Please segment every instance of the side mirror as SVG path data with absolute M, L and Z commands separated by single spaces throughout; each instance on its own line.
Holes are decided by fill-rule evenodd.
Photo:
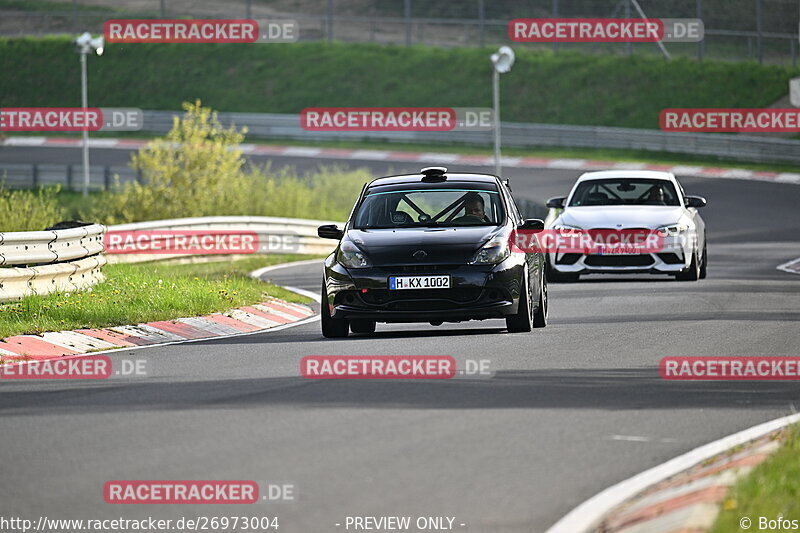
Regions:
M 685 206 L 692 208 L 701 208 L 706 206 L 707 202 L 705 198 L 697 196 L 685 196 Z
M 540 219 L 527 219 L 516 229 L 521 230 L 535 232 L 540 232 L 544 230 L 544 221 Z
M 341 240 L 345 232 L 337 227 L 339 226 L 335 225 L 324 225 L 318 227 L 317 233 L 320 238 Z
M 550 208 L 563 209 L 564 207 L 564 203 L 567 197 L 555 197 L 549 199 L 545 205 Z

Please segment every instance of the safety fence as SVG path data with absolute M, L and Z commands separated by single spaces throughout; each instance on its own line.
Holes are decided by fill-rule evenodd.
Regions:
M 251 0 L 235 0 L 199 7 L 189 0 L 158 0 L 136 2 L 135 11 L 129 6 L 117 6 L 112 10 L 88 2 L 74 0 L 61 8 L 23 10 L 18 8 L 5 8 L 0 19 L 0 35 L 38 35 L 60 33 L 101 32 L 104 20 L 111 18 L 222 18 L 291 19 L 298 22 L 300 41 L 330 40 L 404 45 L 463 46 L 484 46 L 510 43 L 507 33 L 508 20 L 515 18 L 548 17 L 558 18 L 637 17 L 636 5 L 630 0 L 583 0 L 579 1 L 545 0 L 526 2 L 427 0 L 344 2 L 333 0 L 306 5 L 303 13 L 276 12 L 275 7 Z M 765 63 L 798 64 L 797 3 L 790 0 L 637 0 L 643 11 L 650 18 L 701 18 L 705 26 L 705 38 L 700 43 L 671 43 L 667 46 L 671 55 L 730 60 L 754 60 Z M 515 42 L 515 46 L 552 48 L 556 52 L 570 50 L 606 54 L 661 54 L 653 43 L 632 44 L 616 43 L 523 44 Z
M 501 127 L 502 144 L 506 147 L 534 147 L 638 150 L 662 153 L 670 153 L 772 164 L 800 164 L 800 140 L 751 135 L 674 132 L 627 128 L 502 122 Z M 247 126 L 249 138 L 279 140 L 320 141 L 370 141 L 374 142 L 453 145 L 458 144 L 485 147 L 493 146 L 492 131 L 350 131 L 324 132 L 303 130 L 299 114 L 219 113 L 219 121 L 224 125 Z M 83 177 L 81 165 L 27 164 L 0 163 L 0 181 L 10 188 L 23 188 L 59 184 L 70 191 L 80 189 Z M 136 170 L 126 166 L 98 166 L 90 166 L 90 188 L 95 190 L 112 188 L 115 183 L 142 179 Z M 144 111 L 144 132 L 163 134 L 171 129 L 176 111 Z M 10 137 L 5 142 L 5 146 L 36 146 L 40 139 L 28 137 Z M 111 139 L 91 139 L 90 148 L 101 148 L 114 145 Z M 259 154 L 257 145 L 247 144 L 242 146 L 244 153 Z
M 29 295 L 83 290 L 103 280 L 102 267 L 108 263 L 155 261 L 187 256 L 179 251 L 153 253 L 155 244 L 163 241 L 165 234 L 188 234 L 196 238 L 215 237 L 221 234 L 247 234 L 255 237 L 256 246 L 250 251 L 257 254 L 284 253 L 315 255 L 330 253 L 336 242 L 319 238 L 316 232 L 317 226 L 333 222 L 289 218 L 232 216 L 173 219 L 109 226 L 90 224 L 72 228 L 40 231 L 0 233 L 0 302 L 13 301 Z M 120 249 L 124 249 L 127 239 L 137 249 L 145 249 L 146 253 L 107 253 L 108 244 L 115 235 L 120 236 Z
M 59 291 L 75 291 L 84 289 L 104 280 L 101 269 L 106 263 L 106 257 L 103 253 L 103 237 L 107 227 L 97 224 L 91 224 L 72 228 L 54 230 L 0 233 L 0 301 L 16 300 L 28 294 L 43 294 Z

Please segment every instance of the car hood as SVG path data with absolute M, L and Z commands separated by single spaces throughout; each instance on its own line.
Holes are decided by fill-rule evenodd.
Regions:
M 362 230 L 349 229 L 347 236 L 366 253 L 375 266 L 398 265 L 461 264 L 465 264 L 483 244 L 494 235 L 502 232 L 502 228 L 495 226 L 481 226 L 477 227 L 441 228 L 409 228 Z M 425 256 L 417 259 L 412 255 L 419 250 L 425 251 Z
M 556 222 L 587 229 L 600 228 L 620 229 L 627 228 L 644 228 L 655 229 L 661 226 L 677 223 L 684 213 L 684 208 L 680 206 L 588 206 L 586 207 L 567 207 L 558 218 Z

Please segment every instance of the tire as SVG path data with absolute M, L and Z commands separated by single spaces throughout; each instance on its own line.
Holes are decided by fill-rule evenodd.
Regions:
M 676 280 L 681 281 L 697 281 L 700 276 L 700 266 L 698 265 L 698 261 L 697 252 L 693 252 L 691 262 L 689 266 L 686 270 L 681 272 L 676 275 Z
M 533 328 L 541 328 L 546 327 L 548 314 L 548 304 L 547 282 L 543 276 L 539 300 L 538 308 L 534 315 L 533 322 Z
M 546 275 L 547 281 L 552 282 L 558 283 L 560 282 L 565 283 L 576 282 L 579 280 L 580 274 L 574 273 L 562 273 L 551 267 L 548 261 L 546 269 L 547 274 Z
M 704 245 L 702 263 L 700 268 L 699 277 L 701 279 L 705 279 L 707 276 L 707 265 L 708 261 L 707 252 L 707 248 L 705 244 Z
M 330 312 L 325 284 L 323 283 L 321 293 L 322 294 L 321 307 L 321 324 L 323 336 L 327 338 L 343 338 L 348 336 L 349 332 L 349 322 L 345 319 L 335 319 L 331 317 Z
M 364 319 L 351 319 L 349 325 L 350 329 L 353 333 L 364 334 L 370 334 L 375 332 L 376 328 L 376 321 L 372 320 Z
M 507 329 L 509 333 L 531 332 L 533 324 L 530 284 L 528 280 L 527 269 L 523 277 L 524 283 L 524 289 L 520 295 L 517 314 L 506 317 Z

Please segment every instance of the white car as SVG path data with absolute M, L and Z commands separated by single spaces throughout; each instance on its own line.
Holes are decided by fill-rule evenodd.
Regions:
M 672 274 L 679 280 L 692 281 L 706 277 L 707 263 L 705 224 L 696 209 L 706 206 L 706 199 L 696 196 L 687 196 L 675 176 L 669 172 L 646 171 L 602 171 L 585 173 L 577 180 L 568 197 L 551 198 L 547 203 L 555 216 L 548 217 L 547 229 L 556 234 L 595 235 L 602 241 L 605 235 L 608 241 L 580 247 L 564 246 L 564 241 L 552 241 L 546 247 L 548 263 L 548 279 L 555 281 L 576 281 L 581 274 L 600 273 L 624 274 L 633 273 Z M 627 232 L 634 234 L 638 231 L 654 239 L 649 246 L 609 246 L 609 241 L 618 242 L 621 238 L 613 232 Z

